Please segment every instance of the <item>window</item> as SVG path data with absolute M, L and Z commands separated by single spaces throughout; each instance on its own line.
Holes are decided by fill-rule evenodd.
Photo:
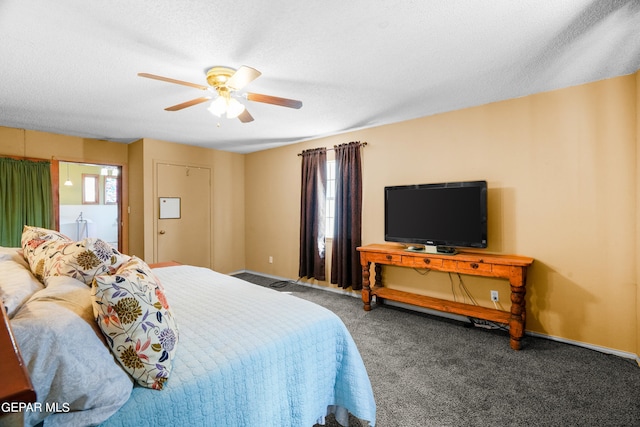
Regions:
M 114 176 L 104 176 L 104 204 L 117 204 L 118 198 L 117 190 L 118 186 L 118 178 Z
M 99 175 L 95 174 L 82 174 L 82 204 L 99 204 Z
M 325 238 L 333 238 L 335 220 L 335 204 L 336 182 L 335 160 L 329 160 L 326 162 L 327 172 L 326 204 L 325 225 L 326 227 L 325 232 Z

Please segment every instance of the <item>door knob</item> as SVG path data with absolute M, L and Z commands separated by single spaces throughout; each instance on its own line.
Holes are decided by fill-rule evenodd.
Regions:
M 161 230 L 160 229 L 159 234 L 164 234 L 167 232 L 165 230 Z

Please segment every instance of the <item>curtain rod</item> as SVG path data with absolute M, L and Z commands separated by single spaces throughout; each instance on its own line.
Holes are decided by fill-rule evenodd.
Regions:
M 366 142 L 363 142 L 359 143 L 361 147 L 368 145 L 368 143 Z M 337 146 L 334 146 L 334 148 L 329 148 L 325 151 L 334 151 L 335 147 Z M 297 156 L 302 156 L 303 153 L 298 153 Z

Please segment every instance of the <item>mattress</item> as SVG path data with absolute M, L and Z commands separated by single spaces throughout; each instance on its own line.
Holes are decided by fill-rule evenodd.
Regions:
M 171 266 L 153 270 L 162 283 L 178 323 L 179 341 L 170 378 L 162 391 L 134 386 L 129 400 L 101 426 L 172 426 L 176 425 L 237 426 L 310 427 L 319 422 L 330 412 L 338 413 L 338 421 L 346 425 L 344 409 L 375 426 L 375 401 L 364 363 L 352 338 L 342 321 L 331 311 L 310 302 L 203 268 L 188 266 Z

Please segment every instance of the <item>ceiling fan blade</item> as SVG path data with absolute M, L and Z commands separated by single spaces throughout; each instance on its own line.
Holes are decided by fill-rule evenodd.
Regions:
M 245 107 L 245 109 L 238 117 L 239 120 L 243 123 L 247 123 L 253 121 L 254 119 L 247 109 Z
M 211 97 L 202 97 L 194 99 L 193 99 L 189 101 L 169 107 L 165 108 L 166 111 L 176 111 L 189 107 L 211 100 Z
M 232 90 L 236 90 L 236 91 L 241 89 L 261 75 L 261 72 L 253 68 L 243 65 L 232 75 L 226 83 L 227 87 Z
M 182 85 L 191 87 L 202 90 L 207 90 L 210 89 L 206 86 L 201 85 L 184 81 L 174 79 L 147 73 L 138 73 L 138 76 L 153 79 L 167 82 Z
M 278 97 L 267 95 L 252 93 L 247 93 L 246 96 L 249 101 L 253 101 L 277 105 L 291 108 L 298 109 L 302 107 L 302 103 L 301 101 Z

